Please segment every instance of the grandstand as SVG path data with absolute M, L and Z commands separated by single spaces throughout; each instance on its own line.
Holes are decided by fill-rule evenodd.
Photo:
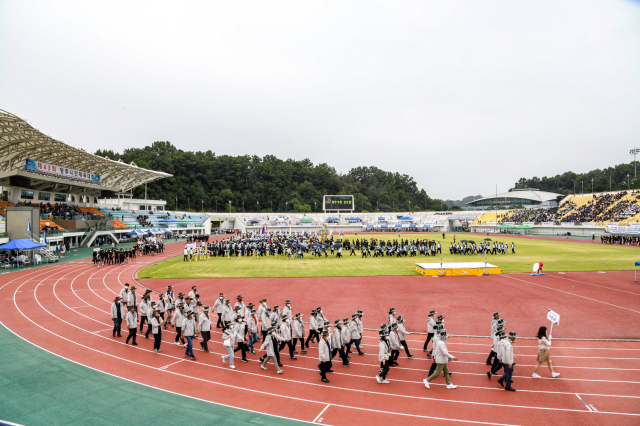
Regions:
M 49 246 L 62 243 L 72 247 L 91 245 L 97 236 L 105 236 L 117 242 L 133 229 L 168 228 L 162 225 L 160 216 L 153 216 L 143 225 L 137 218 L 149 211 L 121 210 L 126 198 L 131 204 L 133 188 L 171 175 L 141 168 L 136 165 L 97 156 L 65 144 L 42 133 L 20 118 L 0 109 L 0 243 L 27 237 L 39 242 L 44 242 L 44 233 Z M 176 223 L 172 223 L 171 230 L 177 233 L 204 233 L 208 222 L 206 216 L 191 214 L 191 218 L 185 218 L 178 214 Z M 36 216 L 29 226 L 25 212 L 36 211 Z M 165 205 L 165 201 L 149 200 L 150 205 Z M 177 214 L 165 213 L 175 218 Z M 33 230 L 27 233 L 28 226 Z

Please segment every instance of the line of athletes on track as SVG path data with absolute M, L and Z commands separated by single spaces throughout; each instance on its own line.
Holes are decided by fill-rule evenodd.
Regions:
M 117 249 L 114 244 L 111 248 L 105 250 L 101 248 L 93 251 L 92 256 L 92 263 L 96 266 L 100 266 L 119 265 L 132 262 L 135 260 L 138 255 L 153 255 L 165 252 L 165 243 L 161 241 L 156 242 L 146 241 L 141 244 L 136 244 L 130 247 Z
M 290 359 L 295 361 L 299 342 L 301 354 L 306 354 L 310 343 L 318 343 L 319 372 L 322 382 L 329 383 L 326 373 L 333 373 L 333 359 L 338 355 L 343 367 L 349 367 L 353 346 L 359 355 L 364 355 L 361 346 L 364 312 L 360 310 L 348 317 L 331 322 L 326 318 L 322 307 L 312 310 L 307 335 L 301 313 L 293 314 L 290 300 L 286 300 L 282 309 L 277 305 L 272 309 L 268 307 L 266 298 L 261 300 L 257 310 L 252 302 L 245 306 L 242 295 L 237 296 L 235 305 L 221 293 L 212 308 L 202 304 L 195 285 L 187 296 L 180 292 L 175 298 L 172 286 L 154 302 L 152 290 L 146 290 L 139 303 L 135 288 L 127 283 L 111 305 L 111 317 L 114 322 L 113 337 L 120 336 L 123 319 L 129 333 L 125 343 L 135 345 L 137 332 L 143 333 L 145 322 L 147 326 L 145 337 L 154 336 L 154 353 L 161 353 L 162 330 L 170 326 L 176 329 L 174 344 L 185 347 L 185 357 L 196 360 L 193 350 L 193 340 L 201 336 L 200 348 L 208 354 L 213 320 L 213 310 L 217 312 L 216 328 L 222 329 L 222 342 L 227 354 L 221 357 L 223 363 L 229 362 L 229 367 L 235 369 L 234 354 L 241 351 L 241 362 L 248 362 L 247 353 L 255 355 L 257 343 L 262 342 L 258 350 L 265 353 L 260 359 L 262 369 L 267 370 L 267 361 L 272 360 L 278 374 L 283 374 L 280 352 L 288 347 Z M 398 366 L 398 359 L 402 347 L 409 359 L 413 358 L 406 341 L 407 331 L 403 314 L 398 316 L 395 308 L 390 308 L 386 324 L 382 324 L 379 330 L 378 360 L 381 368 L 375 378 L 379 384 L 388 384 L 387 376 L 391 368 Z M 444 327 L 444 316 L 431 309 L 428 317 L 427 336 L 423 350 L 433 362 L 423 384 L 430 389 L 430 383 L 444 373 L 448 390 L 458 387 L 451 383 L 448 362 L 457 358 L 448 352 L 446 341 L 450 337 Z M 495 312 L 491 321 L 492 348 L 486 363 L 493 367 L 487 374 L 490 380 L 502 367 L 505 373 L 497 380 L 505 390 L 516 391 L 511 385 L 514 365 L 513 343 L 518 336 L 513 330 L 507 335 L 504 330 L 505 319 L 500 318 L 500 313 Z M 561 374 L 553 372 L 551 359 L 547 352 L 551 345 L 551 336 L 546 339 L 546 327 L 541 327 L 538 333 L 538 356 L 533 378 L 541 378 L 537 373 L 542 363 L 547 363 L 553 378 Z M 432 349 L 428 350 L 429 341 L 433 341 Z M 258 337 L 258 329 L 262 337 Z

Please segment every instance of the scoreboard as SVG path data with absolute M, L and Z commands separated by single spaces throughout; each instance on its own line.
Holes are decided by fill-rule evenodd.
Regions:
M 323 211 L 354 211 L 354 195 L 325 195 L 323 199 Z

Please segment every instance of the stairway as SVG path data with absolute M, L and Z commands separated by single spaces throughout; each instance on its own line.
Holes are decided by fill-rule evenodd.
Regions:
M 34 253 L 39 255 L 43 258 L 47 260 L 47 262 L 57 262 L 59 259 L 56 255 L 51 252 L 46 248 L 36 248 L 38 249 L 34 249 Z M 38 243 L 39 245 L 40 241 L 34 238 L 29 234 L 23 234 L 32 241 Z

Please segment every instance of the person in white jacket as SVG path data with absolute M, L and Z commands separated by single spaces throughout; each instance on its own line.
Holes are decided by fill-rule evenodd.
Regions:
M 222 312 L 224 305 L 224 294 L 220 293 L 219 297 L 214 304 L 212 310 L 216 310 L 218 318 L 216 326 L 218 328 L 222 328 L 223 324 L 222 317 Z
M 278 352 L 282 351 L 286 345 L 288 347 L 291 360 L 298 360 L 295 356 L 292 341 L 292 322 L 291 318 L 284 314 L 282 318 L 281 331 L 280 335 L 283 339 L 278 348 Z
M 434 336 L 436 323 L 435 314 L 438 313 L 434 310 L 431 310 L 429 314 L 427 328 L 427 338 L 424 344 L 423 348 L 423 352 L 428 352 L 427 348 L 430 341 Z M 431 354 L 429 352 L 426 357 L 431 358 Z
M 330 371 L 332 366 L 331 355 L 328 341 L 329 333 L 328 331 L 324 331 L 321 339 L 319 343 L 319 348 L 318 350 L 320 363 L 319 363 L 318 367 L 320 371 L 321 381 L 325 383 L 329 383 L 329 381 L 326 377 L 326 373 Z
M 132 345 L 137 345 L 136 339 L 137 323 L 137 314 L 135 311 L 135 306 L 130 306 L 129 311 L 126 315 L 126 322 L 129 332 L 126 342 L 128 344 L 130 339 L 132 339 Z
M 390 366 L 398 366 L 397 360 L 399 356 L 400 343 L 400 339 L 397 331 L 398 329 L 398 323 L 392 323 L 389 328 L 389 341 L 391 349 L 391 353 Z
M 261 369 L 265 370 L 269 369 L 266 366 L 268 360 L 271 359 L 277 369 L 277 374 L 282 374 L 283 371 L 280 367 L 277 359 L 275 355 L 276 345 L 273 344 L 275 340 L 277 343 L 276 330 L 273 326 L 268 331 L 267 335 L 263 340 L 260 350 L 266 352 L 262 360 Z
M 180 303 L 177 305 L 178 309 L 175 313 L 171 322 L 172 326 L 176 328 L 176 335 L 174 343 L 180 346 L 179 339 L 184 347 L 187 344 L 182 336 L 182 328 L 184 324 L 186 316 L 184 309 L 184 303 Z
M 504 386 L 506 391 L 516 391 L 511 386 L 513 370 L 514 366 L 515 366 L 514 359 L 517 356 L 513 354 L 513 343 L 516 339 L 518 337 L 515 331 L 511 331 L 506 342 L 502 347 L 502 361 L 505 371 L 505 373 L 498 379 L 498 383 L 502 386 Z
M 208 346 L 208 342 L 211 336 L 211 319 L 209 315 L 210 307 L 205 305 L 203 309 L 203 313 L 200 317 L 200 321 L 198 323 L 198 330 L 200 333 L 203 341 L 199 343 L 201 347 L 205 353 L 209 353 Z
M 309 335 L 305 343 L 305 347 L 309 349 L 309 342 L 314 340 L 315 337 L 318 341 L 318 344 L 321 338 L 317 332 L 318 326 L 317 312 L 314 308 L 311 312 L 309 323 Z
M 398 323 L 398 327 L 397 331 L 400 341 L 400 343 L 403 347 L 405 351 L 408 358 L 413 358 L 413 355 L 410 354 L 408 346 L 406 340 L 406 335 L 412 334 L 406 330 L 403 314 L 397 317 Z
M 377 382 L 381 384 L 387 384 L 390 382 L 385 379 L 390 367 L 391 351 L 390 345 L 388 341 L 389 337 L 388 333 L 384 330 L 382 330 L 379 335 L 380 342 L 379 343 L 379 348 L 378 359 L 381 364 L 380 373 L 376 377 Z
M 433 374 L 424 380 L 425 387 L 430 388 L 430 382 L 437 378 L 444 372 L 445 379 L 447 384 L 447 389 L 454 389 L 458 386 L 452 384 L 449 377 L 448 362 L 451 360 L 456 360 L 457 358 L 449 353 L 446 345 L 447 333 L 443 330 L 440 334 L 438 340 L 434 342 L 434 347 L 432 355 L 435 360 L 437 365 L 436 370 Z
M 298 352 L 294 350 L 299 340 L 300 342 L 300 353 L 305 354 L 308 352 L 305 349 L 305 333 L 304 324 L 302 320 L 302 313 L 297 313 L 294 320 L 292 324 L 292 333 L 294 354 Z
M 546 338 L 547 328 L 543 326 L 539 328 L 537 335 L 538 341 L 538 347 L 537 364 L 534 370 L 532 377 L 537 378 L 542 378 L 538 375 L 538 371 L 541 365 L 546 362 L 551 373 L 554 378 L 559 376 L 561 373 L 554 373 L 552 365 L 552 361 L 550 357 L 547 352 L 551 345 L 552 336 L 550 334 L 549 339 Z
M 241 362 L 249 362 L 246 358 L 246 352 L 248 348 L 246 344 L 246 336 L 245 338 L 246 330 L 246 326 L 243 315 L 238 314 L 236 317 L 236 321 L 234 325 L 235 337 L 235 343 L 237 343 L 237 347 L 234 349 L 234 353 L 241 350 L 242 359 L 241 357 Z
M 149 323 L 150 323 L 151 328 L 154 339 L 154 346 L 153 348 L 155 353 L 161 353 L 160 347 L 162 335 L 162 325 L 164 324 L 164 320 L 162 320 L 160 316 L 160 312 L 156 310 L 157 311 L 153 311 L 153 314 Z
M 118 337 L 121 337 L 121 329 L 122 321 L 126 314 L 126 309 L 124 305 L 121 301 L 121 297 L 117 295 L 111 307 L 111 316 L 114 323 L 113 333 L 113 337 L 116 337 L 116 332 Z
M 351 353 L 351 348 L 354 343 L 359 355 L 364 355 L 360 348 L 360 344 L 361 334 L 360 334 L 357 314 L 353 314 L 351 322 L 350 320 L 347 328 L 350 333 L 350 337 L 349 342 L 347 345 L 347 355 Z

